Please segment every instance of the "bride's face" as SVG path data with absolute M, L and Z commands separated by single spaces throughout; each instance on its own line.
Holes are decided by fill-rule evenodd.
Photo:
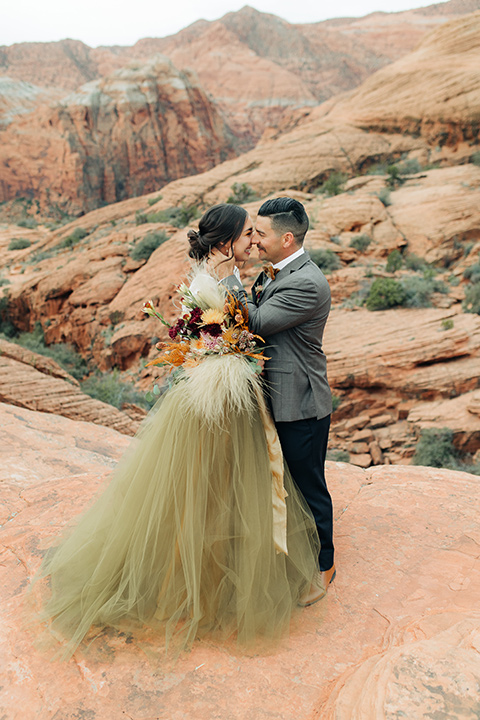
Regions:
M 252 220 L 248 214 L 241 234 L 237 240 L 233 244 L 234 257 L 236 261 L 241 262 L 248 260 L 251 251 L 252 243 L 252 237 L 254 232 Z

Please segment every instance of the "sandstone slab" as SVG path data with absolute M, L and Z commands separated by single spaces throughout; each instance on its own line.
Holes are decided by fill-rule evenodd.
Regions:
M 118 717 L 241 720 L 334 720 L 384 720 L 400 713 L 412 718 L 435 712 L 447 717 L 474 718 L 479 710 L 477 687 L 480 677 L 480 615 L 477 607 L 480 590 L 480 526 L 472 497 L 478 496 L 479 478 L 465 474 L 428 468 L 381 466 L 364 470 L 341 463 L 327 463 L 328 479 L 334 500 L 337 553 L 337 577 L 324 601 L 300 613 L 292 626 L 290 638 L 271 655 L 253 651 L 242 655 L 230 645 L 219 647 L 207 640 L 196 643 L 191 653 L 181 656 L 175 665 L 167 661 L 158 640 L 150 635 L 128 638 L 117 632 L 102 633 L 94 639 L 88 652 L 80 651 L 68 662 L 49 661 L 49 652 L 37 642 L 35 631 L 23 627 L 22 601 L 28 580 L 38 566 L 43 549 L 101 488 L 104 478 L 128 440 L 112 430 L 4 405 L 0 406 L 1 498 L 5 512 L 0 530 L 2 586 L 0 652 L 3 676 L 0 704 L 3 720 L 16 720 L 21 717 L 104 720 Z M 29 455 L 22 461 L 18 438 L 24 436 Z

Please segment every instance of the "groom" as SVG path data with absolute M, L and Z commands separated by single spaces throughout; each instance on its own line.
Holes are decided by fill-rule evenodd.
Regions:
M 332 503 L 325 479 L 324 469 L 332 405 L 326 370 L 326 358 L 322 350 L 322 339 L 331 304 L 329 285 L 321 270 L 314 264 L 303 248 L 303 241 L 309 225 L 308 217 L 302 204 L 291 198 L 284 197 L 266 201 L 259 209 L 253 242 L 257 247 L 260 259 L 273 264 L 268 268 L 270 276 L 265 271 L 257 278 L 252 289 L 253 301 L 248 303 L 250 330 L 264 338 L 270 359 L 266 362 L 265 369 L 267 384 L 270 391 L 270 404 L 285 459 L 295 482 L 304 496 L 314 516 L 321 544 L 319 560 L 320 575 L 301 599 L 301 604 L 307 606 L 322 598 L 335 575 L 332 523 Z

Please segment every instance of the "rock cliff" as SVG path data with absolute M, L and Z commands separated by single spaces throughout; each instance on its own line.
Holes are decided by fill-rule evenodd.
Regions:
M 75 215 L 105 204 L 148 192 L 175 178 L 204 171 L 233 155 L 233 137 L 217 110 L 193 77 L 176 70 L 167 58 L 157 57 L 145 64 L 128 66 L 107 77 L 83 86 L 53 106 L 44 106 L 11 122 L 0 134 L 0 202 L 6 201 L 16 196 L 34 196 L 45 210 L 57 206 L 67 213 Z

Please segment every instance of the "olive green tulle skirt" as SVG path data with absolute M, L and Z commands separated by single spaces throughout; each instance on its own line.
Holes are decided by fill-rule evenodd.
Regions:
M 146 625 L 154 627 L 167 643 L 179 648 L 188 648 L 196 638 L 212 632 L 221 637 L 235 636 L 241 645 L 249 645 L 258 638 L 276 638 L 284 634 L 301 593 L 309 585 L 316 569 L 319 547 L 313 518 L 286 470 L 288 555 L 276 551 L 273 540 L 272 483 L 267 444 L 253 384 L 259 381 L 244 358 L 211 356 L 173 387 L 158 401 L 120 462 L 107 489 L 56 548 L 50 550 L 44 560 L 40 575 L 50 577 L 50 591 L 41 616 L 67 639 L 66 655 L 72 653 L 92 626 L 113 626 L 124 630 Z

